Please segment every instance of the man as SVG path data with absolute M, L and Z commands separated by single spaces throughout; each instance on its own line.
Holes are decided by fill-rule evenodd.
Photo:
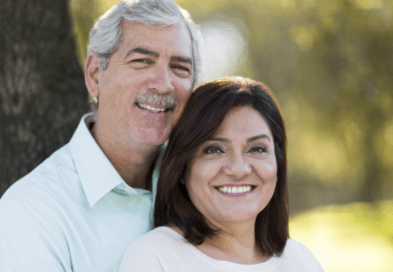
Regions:
M 70 142 L 60 149 L 28 175 L 17 182 L 8 190 L 0 201 L 0 271 L 24 272 L 29 271 L 75 271 L 117 271 L 126 248 L 137 237 L 152 228 L 152 211 L 159 166 L 163 151 L 162 146 L 179 117 L 192 91 L 199 68 L 198 33 L 187 12 L 178 7 L 172 0 L 149 0 L 131 1 L 123 0 L 98 19 L 90 35 L 90 41 L 85 67 L 85 80 L 88 91 L 98 102 L 98 109 L 94 117 L 90 114 L 84 116 Z

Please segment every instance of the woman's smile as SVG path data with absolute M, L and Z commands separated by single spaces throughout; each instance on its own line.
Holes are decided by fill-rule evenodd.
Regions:
M 219 192 L 226 196 L 231 197 L 241 197 L 246 195 L 252 192 L 252 190 L 257 186 L 249 185 L 222 185 L 224 186 L 219 186 L 215 187 Z

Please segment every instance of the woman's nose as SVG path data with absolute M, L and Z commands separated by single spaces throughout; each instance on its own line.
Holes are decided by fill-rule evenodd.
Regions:
M 251 167 L 249 163 L 245 161 L 243 157 L 241 155 L 237 155 L 232 158 L 228 163 L 223 166 L 223 170 L 226 175 L 231 176 L 237 179 L 240 179 L 246 176 L 251 173 Z

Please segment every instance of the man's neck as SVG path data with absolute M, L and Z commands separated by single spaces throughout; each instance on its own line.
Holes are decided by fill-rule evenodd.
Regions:
M 104 133 L 100 132 L 95 125 L 91 130 L 91 134 L 104 153 L 122 178 L 128 185 L 134 188 L 139 188 L 151 190 L 151 180 L 156 158 L 158 154 L 160 146 L 155 146 L 143 144 L 137 144 L 133 145 L 121 146 L 116 141 L 113 141 L 113 137 L 106 137 Z

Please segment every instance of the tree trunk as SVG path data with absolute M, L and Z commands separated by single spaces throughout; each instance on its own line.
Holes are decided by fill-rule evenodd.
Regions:
M 376 150 L 375 145 L 376 138 L 377 133 L 383 125 L 386 120 L 381 110 L 377 108 L 373 108 L 368 111 L 367 117 L 367 121 L 366 125 L 367 129 L 364 134 L 365 134 L 365 145 L 364 147 L 365 151 L 364 174 L 365 172 L 364 181 L 361 188 L 360 201 L 367 202 L 374 202 L 381 199 L 383 184 L 383 177 L 384 171 L 383 167 L 379 158 L 378 150 Z
M 68 11 L 68 0 L 3 0 L 0 10 L 0 126 L 0 197 L 10 185 L 33 169 L 57 149 L 69 141 L 78 123 L 81 115 L 89 111 L 83 73 L 77 59 L 75 44 Z

